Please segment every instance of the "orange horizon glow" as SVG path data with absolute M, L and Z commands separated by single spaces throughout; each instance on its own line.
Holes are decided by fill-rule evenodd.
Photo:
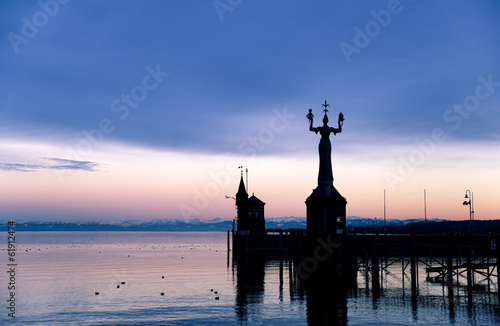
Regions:
M 131 156 L 121 147 L 114 150 L 111 146 L 87 159 L 103 163 L 104 168 L 98 172 L 68 171 L 60 181 L 54 171 L 16 172 L 0 171 L 3 185 L 0 191 L 1 219 L 17 218 L 28 220 L 94 220 L 124 220 L 131 219 L 148 220 L 161 218 L 176 219 L 212 219 L 218 217 L 225 220 L 232 220 L 236 214 L 233 199 L 226 199 L 236 194 L 240 178 L 237 162 L 241 162 L 249 171 L 249 192 L 265 202 L 265 216 L 269 218 L 289 216 L 306 217 L 305 200 L 316 186 L 317 170 L 317 156 L 305 158 L 297 156 L 244 158 L 238 156 L 198 154 L 136 149 Z M 376 160 L 371 162 L 349 155 L 334 155 L 334 185 L 347 200 L 347 215 L 372 218 L 383 218 L 383 193 L 386 189 L 386 219 L 407 219 L 424 218 L 423 189 L 427 191 L 427 219 L 467 220 L 469 216 L 468 207 L 461 205 L 467 188 L 474 193 L 475 220 L 497 219 L 499 209 L 495 196 L 497 183 L 490 181 L 499 174 L 491 169 L 476 169 L 463 164 L 460 170 L 422 166 L 392 190 L 384 179 L 385 165 Z M 458 173 L 464 178 L 455 178 Z

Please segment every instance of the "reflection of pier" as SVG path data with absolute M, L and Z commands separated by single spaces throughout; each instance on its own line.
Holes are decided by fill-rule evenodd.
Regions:
M 347 308 L 346 289 L 340 278 L 330 277 L 331 270 L 327 268 L 320 269 L 314 279 L 306 283 L 301 281 L 296 272 L 298 260 L 292 256 L 284 255 L 274 255 L 258 251 L 248 251 L 232 256 L 233 278 L 236 274 L 235 283 L 236 289 L 235 306 L 236 314 L 239 322 L 246 324 L 256 318 L 262 310 L 266 310 L 264 297 L 265 295 L 276 298 L 280 301 L 289 300 L 301 308 L 305 302 L 308 325 L 347 325 Z M 301 310 L 296 309 L 297 317 L 302 314 Z M 294 319 L 293 315 L 287 317 Z
M 248 322 L 249 315 L 258 314 L 260 310 L 253 308 L 258 306 L 263 303 L 265 270 L 266 257 L 261 254 L 252 254 L 248 255 L 233 256 L 233 268 L 236 267 L 236 277 L 237 281 L 236 288 L 236 310 L 239 320 L 242 321 Z

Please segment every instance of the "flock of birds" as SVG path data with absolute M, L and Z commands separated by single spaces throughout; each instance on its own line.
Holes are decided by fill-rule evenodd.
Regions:
M 48 250 L 55 249 L 59 249 L 59 246 L 46 246 L 45 248 L 41 247 L 27 247 L 23 248 L 25 252 L 36 251 L 42 251 L 43 249 Z M 67 248 L 89 248 L 93 247 L 93 245 L 68 245 Z M 219 291 L 212 289 L 209 291 L 215 295 L 214 299 L 219 302 L 220 296 Z M 193 251 L 197 247 L 193 244 L 190 246 L 175 246 L 172 248 L 188 248 Z M 163 245 L 161 246 L 151 246 L 151 249 L 156 250 L 161 250 L 169 247 Z M 122 285 L 124 285 L 127 283 L 125 281 L 121 281 L 119 285 L 118 283 L 115 288 L 120 289 Z M 139 250 L 147 247 L 147 245 L 139 245 L 134 249 Z M 94 291 L 96 296 L 102 293 L 98 291 Z M 165 292 L 160 292 L 160 296 L 165 296 Z M 203 244 L 202 248 L 206 248 L 208 246 Z M 180 259 L 184 259 L 184 256 L 180 256 Z M 165 279 L 164 274 L 160 278 Z M 97 253 L 102 254 L 100 249 Z M 130 253 L 126 256 L 130 258 Z M 133 250 L 134 248 L 130 247 L 129 249 Z M 208 248 L 210 252 L 213 249 Z M 97 248 L 101 249 L 101 245 Z M 124 244 L 120 246 L 126 246 Z M 219 252 L 216 249 L 215 252 Z
M 218 291 L 214 291 L 212 288 L 211 291 L 212 292 L 216 295 L 217 295 L 215 298 L 215 300 L 219 301 Z
M 214 294 L 216 295 L 214 299 L 217 301 L 219 301 L 220 300 L 219 291 L 213 289 L 209 290 Z M 126 282 L 124 281 L 121 282 L 121 283 L 116 286 L 119 290 L 121 284 L 122 285 L 126 284 Z M 166 293 L 162 292 L 161 291 L 160 296 L 164 296 L 165 294 Z M 100 292 L 96 291 L 95 294 L 96 295 L 100 295 Z M 166 277 L 162 275 L 161 278 L 163 279 Z

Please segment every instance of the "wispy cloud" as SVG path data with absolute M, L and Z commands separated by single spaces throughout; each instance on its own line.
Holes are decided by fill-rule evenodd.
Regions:
M 12 163 L 6 163 L 0 162 L 0 170 L 7 171 L 29 172 L 32 172 L 42 168 L 44 168 L 44 166 L 35 164 Z
M 56 158 L 42 158 L 45 160 L 50 162 L 43 164 L 12 163 L 0 162 L 0 170 L 6 171 L 27 172 L 36 172 L 40 170 L 81 170 L 91 172 L 97 171 L 101 164 L 95 162 L 87 161 L 81 161 L 64 159 Z

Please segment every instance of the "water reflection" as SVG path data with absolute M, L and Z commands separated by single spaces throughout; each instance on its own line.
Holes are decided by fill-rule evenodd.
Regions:
M 296 261 L 282 257 L 272 257 L 254 253 L 246 253 L 233 258 L 233 272 L 236 276 L 235 282 L 236 286 L 235 305 L 236 313 L 240 322 L 245 324 L 252 320 L 255 315 L 259 315 L 264 306 L 264 297 L 276 290 L 280 302 L 290 300 L 290 302 L 299 301 L 305 304 L 308 325 L 347 325 L 347 301 L 345 283 L 333 268 L 325 266 L 313 274 L 306 280 L 301 279 L 296 271 Z M 277 281 L 266 285 L 266 280 L 277 276 Z M 285 298 L 284 288 L 287 288 L 289 298 Z M 271 289 L 270 286 L 276 286 L 276 289 Z
M 472 274 L 475 286 L 467 287 L 467 273 L 453 273 L 453 279 L 433 273 L 428 279 L 422 257 L 418 262 L 415 292 L 412 290 L 411 261 L 381 256 L 379 260 L 379 295 L 374 295 L 371 260 L 358 260 L 358 272 L 340 276 L 323 264 L 315 270 L 309 265 L 310 282 L 304 282 L 297 270 L 300 261 L 286 257 L 254 256 L 226 257 L 226 235 L 218 233 L 157 233 L 153 232 L 135 233 L 107 232 L 98 233 L 82 232 L 36 232 L 19 234 L 19 256 L 22 262 L 19 295 L 20 323 L 24 325 L 38 325 L 75 324 L 76 319 L 87 325 L 236 325 L 350 325 L 500 325 L 497 268 L 486 268 L 484 274 L 491 276 L 489 280 L 476 273 Z M 10 325 L 7 313 L 0 315 L 0 325 Z M 434 257 L 432 261 L 450 266 L 443 257 Z M 126 281 L 126 285 L 116 288 L 120 281 Z M 451 265 L 461 265 L 463 261 L 453 261 Z M 216 290 L 221 300 L 214 300 Z M 6 289 L 0 289 L 0 296 L 6 293 Z M 99 296 L 94 295 L 95 291 L 101 291 Z
M 255 314 L 259 314 L 260 304 L 263 302 L 266 258 L 265 254 L 248 254 L 244 255 L 238 255 L 233 262 L 236 269 L 236 293 L 235 306 L 237 317 L 240 322 L 248 322 L 249 316 Z
M 381 260 L 379 274 L 375 279 L 372 265 L 361 260 L 356 264 L 359 268 L 353 271 L 340 273 L 330 264 L 320 265 L 305 281 L 297 270 L 300 261 L 285 257 L 276 257 L 248 253 L 232 258 L 232 264 L 235 288 L 235 309 L 238 320 L 244 325 L 260 319 L 257 315 L 269 313 L 268 298 L 278 298 L 282 305 L 289 304 L 300 309 L 302 322 L 306 319 L 308 325 L 345 325 L 374 324 L 381 323 L 389 325 L 412 324 L 461 325 L 500 324 L 499 295 L 496 286 L 488 287 L 477 287 L 470 291 L 464 286 L 446 282 L 438 282 L 427 278 L 423 265 L 416 266 L 419 270 L 413 284 L 410 269 L 402 269 L 404 262 L 397 263 Z M 290 310 L 282 309 L 283 318 L 289 318 Z
M 303 282 L 303 287 L 305 288 L 307 304 L 307 320 L 309 325 L 347 325 L 347 301 L 345 283 L 343 282 L 342 275 L 339 275 L 332 266 L 324 266 L 316 271 L 307 281 Z

